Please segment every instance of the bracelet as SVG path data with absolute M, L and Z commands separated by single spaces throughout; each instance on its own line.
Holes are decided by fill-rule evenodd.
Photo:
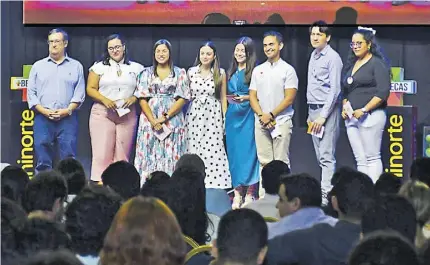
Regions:
M 273 113 L 271 111 L 270 114 L 271 115 L 274 120 L 275 118 L 275 117 Z

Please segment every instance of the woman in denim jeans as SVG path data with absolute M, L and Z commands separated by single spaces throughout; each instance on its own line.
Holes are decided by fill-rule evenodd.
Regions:
M 381 157 L 381 145 L 382 137 L 387 117 L 386 113 L 387 101 L 390 91 L 391 73 L 389 64 L 376 41 L 375 36 L 376 31 L 370 28 L 365 28 L 359 27 L 354 33 L 350 44 L 351 50 L 347 61 L 344 66 L 342 83 L 343 97 L 344 95 L 342 116 L 345 121 L 349 141 L 354 154 L 357 165 L 357 170 L 369 175 L 375 183 L 383 171 Z

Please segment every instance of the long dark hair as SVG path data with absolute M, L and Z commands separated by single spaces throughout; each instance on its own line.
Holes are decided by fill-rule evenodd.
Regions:
M 128 58 L 127 48 L 125 47 L 126 43 L 125 39 L 119 34 L 113 34 L 109 36 L 108 36 L 105 41 L 104 49 L 101 60 L 99 61 L 102 61 L 104 65 L 110 65 L 109 59 L 110 61 L 110 56 L 108 50 L 108 42 L 115 39 L 119 39 L 124 47 L 124 63 L 129 65 L 130 63 L 129 56 Z
M 210 240 L 210 235 L 207 234 L 207 230 L 209 225 L 209 219 L 206 210 L 206 192 L 204 180 L 205 176 L 198 169 L 188 166 L 177 168 L 173 173 L 170 179 L 169 185 L 170 191 L 167 200 L 167 204 L 175 214 L 178 221 L 182 229 L 182 233 L 194 239 L 197 243 L 202 245 L 206 242 Z
M 214 59 L 211 65 L 211 67 L 213 70 L 213 74 L 215 89 L 215 98 L 219 99 L 221 98 L 221 94 L 222 78 L 220 71 L 220 66 L 219 57 L 217 53 L 216 48 L 213 42 L 211 41 L 207 41 L 200 46 L 198 50 L 198 54 L 195 61 L 194 66 L 199 66 L 201 65 L 200 56 L 200 49 L 206 46 L 212 49 L 214 53 Z
M 390 75 L 391 77 L 391 72 L 390 63 L 389 61 L 384 54 L 381 47 L 376 40 L 376 38 L 373 32 L 369 30 L 363 29 L 358 29 L 354 31 L 353 35 L 356 34 L 361 34 L 367 44 L 371 44 L 370 48 L 370 52 L 372 55 L 377 57 L 381 59 L 386 65 L 388 69 Z M 343 76 L 345 77 L 348 72 L 354 65 L 358 58 L 357 57 L 354 53 L 352 49 L 350 49 L 347 60 L 343 69 Z
M 169 51 L 169 58 L 168 63 L 171 73 L 173 73 L 173 76 L 175 76 L 173 61 L 172 56 L 172 47 L 170 42 L 166 39 L 160 39 L 154 44 L 153 51 L 153 71 L 155 76 L 158 76 L 157 71 L 158 62 L 157 61 L 155 57 L 155 52 L 157 47 L 164 44 L 165 45 Z
M 245 48 L 246 60 L 245 81 L 246 84 L 249 84 L 251 80 L 252 74 L 252 72 L 255 67 L 257 62 L 257 58 L 255 50 L 255 46 L 253 41 L 250 37 L 244 36 L 237 40 L 235 47 L 235 49 L 238 44 L 243 44 Z M 228 80 L 233 76 L 236 71 L 238 67 L 238 64 L 236 60 L 233 51 L 233 56 L 228 73 Z

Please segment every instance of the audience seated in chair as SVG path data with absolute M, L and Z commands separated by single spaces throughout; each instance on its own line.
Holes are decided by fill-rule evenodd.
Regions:
M 426 185 L 430 187 L 430 158 L 418 158 L 413 161 L 413 162 L 410 168 L 410 179 L 413 180 L 418 180 L 425 183 Z
M 142 186 L 139 194 L 145 197 L 154 197 L 159 199 L 165 202 L 167 201 L 168 193 L 169 193 L 168 184 L 170 180 L 170 176 L 165 172 L 161 171 L 156 171 L 151 173 L 146 181 Z
M 73 158 L 67 158 L 60 161 L 56 167 L 56 170 L 62 174 L 65 179 L 67 183 L 68 189 L 68 194 L 67 203 L 70 203 L 79 192 L 86 186 L 87 182 L 84 169 L 81 163 L 77 160 Z
M 208 188 L 206 191 L 206 212 L 214 214 L 218 216 L 222 216 L 231 209 L 231 203 L 228 195 L 225 190 L 221 189 Z M 203 160 L 196 154 L 184 154 L 178 161 L 175 166 L 175 169 L 187 167 L 197 171 L 204 176 L 206 175 L 205 170 L 205 165 Z
M 281 183 L 278 194 L 279 194 L 279 200 L 276 206 L 278 208 L 281 218 L 277 223 L 268 223 L 269 239 L 285 234 L 292 231 L 311 227 L 315 224 L 320 223 L 327 223 L 333 226 L 337 223 L 338 219 L 326 215 L 321 208 L 322 199 L 320 182 L 306 173 L 301 174 L 285 175 L 281 178 Z
M 245 208 L 253 209 L 265 217 L 273 217 L 279 219 L 280 217 L 278 209 L 275 207 L 279 199 L 278 195 L 280 184 L 280 180 L 282 175 L 290 174 L 290 170 L 287 164 L 282 161 L 278 160 L 274 160 L 264 166 L 261 173 L 262 177 L 262 186 L 265 190 L 265 195 L 264 197 L 243 206 Z
M 2 197 L 1 200 L 1 264 L 10 264 L 15 263 L 20 256 L 18 250 L 17 252 L 20 233 L 25 225 L 26 224 L 27 216 L 26 212 L 22 209 L 20 205 L 14 201 L 4 197 Z
M 408 181 L 400 188 L 399 195 L 404 197 L 411 203 L 414 208 L 416 212 L 417 226 L 417 230 L 415 240 L 415 247 L 420 248 L 424 245 L 425 241 L 430 238 L 425 235 L 430 232 L 429 228 L 430 224 L 430 189 L 425 183 L 418 181 Z
M 331 179 L 331 184 L 334 188 L 335 183 L 339 180 L 340 176 L 346 176 L 350 173 L 354 174 L 355 170 L 349 167 L 341 167 L 336 170 Z M 327 205 L 322 205 L 323 210 L 326 214 L 335 218 L 338 218 L 338 214 L 336 210 L 333 207 L 331 197 L 332 199 L 332 190 L 328 192 L 327 197 Z
M 375 184 L 375 193 L 378 194 L 397 194 L 399 191 L 402 184 L 402 180 L 398 177 L 392 173 L 386 172 L 382 173 L 378 179 Z
M 9 199 L 21 204 L 21 199 L 24 192 L 26 186 L 29 181 L 29 177 L 25 171 L 20 167 L 8 165 L 1 172 L 1 196 Z
M 378 196 L 373 205 L 364 212 L 361 223 L 363 235 L 379 230 L 393 230 L 399 233 L 412 243 L 415 242 L 417 224 L 416 217 L 416 213 L 411 203 L 408 202 L 407 199 L 398 195 L 389 194 L 387 195 L 382 195 Z
M 183 265 L 187 251 L 185 242 L 182 236 L 181 229 L 173 213 L 165 203 L 158 199 L 150 197 L 137 196 L 125 202 L 116 214 L 104 241 L 103 247 L 100 253 L 100 265 L 126 264 L 171 265 Z
M 64 228 L 60 223 L 45 219 L 35 217 L 27 220 L 25 225 L 20 233 L 19 238 L 18 247 L 19 251 L 23 257 L 27 257 L 35 254 L 40 251 L 46 250 L 71 249 L 71 242 L 69 237 Z
M 103 186 L 93 185 L 82 190 L 68 206 L 65 213 L 66 219 L 66 230 L 71 238 L 71 246 L 73 250 L 84 265 L 97 265 L 99 260 L 98 254 L 102 248 L 104 238 L 108 231 L 114 217 L 121 205 L 122 198 L 113 191 Z
M 181 227 L 183 234 L 190 237 L 200 245 L 203 245 L 211 239 L 208 233 L 209 219 L 206 211 L 204 175 L 200 172 L 190 167 L 180 167 L 175 170 L 172 175 L 169 184 L 169 192 L 167 200 L 167 204 L 174 213 Z
M 366 236 L 355 248 L 350 255 L 348 265 L 370 265 L 368 264 L 377 265 L 421 265 L 414 247 L 409 240 L 397 233 L 392 231 L 376 231 Z
M 58 172 L 54 170 L 41 171 L 33 178 L 30 181 L 27 185 L 23 195 L 22 202 L 23 207 L 29 214 L 34 211 L 42 211 L 50 219 L 56 221 L 61 221 L 64 211 L 64 202 L 66 201 L 68 192 L 67 184 L 63 176 Z
M 49 251 L 42 251 L 33 256 L 29 257 L 28 259 L 23 262 L 23 265 L 85 265 L 71 252 L 67 250 L 61 250 L 51 251 L 47 250 Z
M 128 162 L 124 161 L 118 161 L 108 166 L 101 176 L 102 180 L 104 186 L 108 186 L 116 192 L 125 200 L 133 197 L 139 195 L 140 189 L 141 188 L 140 181 L 141 181 L 140 176 L 134 165 Z
M 293 264 L 297 263 L 301 265 L 338 265 L 347 263 L 348 255 L 359 239 L 361 229 L 360 224 L 361 218 L 363 213 L 372 202 L 374 195 L 374 186 L 372 180 L 366 175 L 360 172 L 355 171 L 339 177 L 332 190 L 332 200 L 333 208 L 339 213 L 339 220 L 335 226 L 325 223 L 317 224 L 310 228 L 295 231 L 276 237 L 269 241 L 267 259 L 268 264 Z
M 262 265 L 267 252 L 267 242 L 268 232 L 266 224 L 262 216 L 254 210 L 242 208 L 228 212 L 221 218 L 219 226 L 217 239 L 213 241 L 213 248 L 212 252 L 215 259 L 214 265 L 225 265 L 229 264 L 242 265 Z

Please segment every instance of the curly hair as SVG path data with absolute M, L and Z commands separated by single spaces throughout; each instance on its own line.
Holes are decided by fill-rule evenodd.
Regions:
M 369 30 L 363 29 L 358 29 L 354 31 L 353 35 L 358 34 L 362 35 L 364 39 L 367 44 L 371 44 L 370 48 L 370 52 L 373 56 L 377 57 L 383 61 L 386 65 L 391 77 L 391 72 L 390 63 L 388 59 L 384 54 L 381 46 L 379 45 L 373 32 Z M 350 49 L 347 60 L 344 66 L 342 76 L 346 76 L 348 72 L 354 65 L 358 58 L 357 57 L 354 53 L 352 49 Z
M 173 212 L 161 200 L 154 198 L 137 196 L 124 203 L 116 215 L 108 232 L 105 238 L 103 247 L 100 253 L 100 265 L 123 265 L 146 264 L 169 265 L 181 265 L 185 262 L 186 246 L 181 231 L 180 227 Z
M 86 188 L 74 198 L 74 199 L 68 206 L 65 214 L 66 218 L 66 230 L 72 238 L 72 249 L 78 254 L 82 256 L 97 256 L 103 245 L 103 240 L 109 229 L 113 219 L 120 207 L 123 199 L 117 194 L 104 186 L 95 185 Z

